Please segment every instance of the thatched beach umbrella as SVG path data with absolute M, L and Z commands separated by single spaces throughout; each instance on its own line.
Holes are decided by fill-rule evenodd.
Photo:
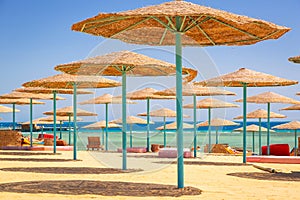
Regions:
M 163 108 L 149 112 L 149 114 L 145 113 L 139 113 L 138 116 L 144 116 L 159 117 L 163 117 L 164 127 L 164 147 L 166 147 L 166 118 L 168 117 L 172 117 L 172 118 L 176 117 L 176 112 L 170 109 L 166 108 Z M 190 116 L 186 115 L 183 115 L 184 118 L 188 118 Z
M 13 108 L 8 107 L 0 105 L 0 113 L 7 113 L 12 112 L 13 114 L 13 116 L 15 116 L 14 112 L 15 113 L 16 112 L 20 112 L 20 110 Z M 13 129 L 15 129 L 15 120 L 13 123 Z M 1 118 L 0 118 L 1 121 L 3 119 Z M 13 118 L 14 119 L 16 118 L 13 117 Z
M 122 51 L 120 52 L 116 52 L 79 61 L 67 64 L 59 65 L 55 67 L 56 70 L 61 71 L 72 74 L 94 75 L 113 76 L 122 76 L 122 117 L 123 121 L 122 140 L 122 160 L 122 169 L 127 169 L 126 148 L 126 76 L 170 76 L 176 74 L 176 70 L 175 65 L 143 55 L 132 52 L 126 51 Z M 191 69 L 183 68 L 182 73 L 187 74 L 186 80 L 189 81 L 195 78 L 197 74 L 197 71 Z
M 126 123 L 130 125 L 130 147 L 132 147 L 132 125 L 135 124 L 148 124 L 148 121 L 141 118 L 140 118 L 133 116 L 128 116 L 126 119 Z M 121 124 L 123 123 L 123 119 L 121 118 L 119 119 L 113 120 L 110 122 L 114 123 Z M 154 124 L 154 122 L 149 122 L 149 124 Z
M 273 127 L 271 128 L 278 129 L 285 129 L 294 130 L 295 132 L 294 143 L 295 141 L 294 148 L 294 155 L 297 156 L 298 149 L 297 146 L 297 130 L 300 129 L 300 122 L 298 121 L 290 121 L 292 122 L 281 124 Z
M 197 157 L 196 150 L 197 152 L 197 129 L 196 122 L 197 124 L 196 109 L 196 101 L 197 101 L 196 97 L 199 96 L 208 96 L 227 95 L 235 95 L 235 93 L 217 88 L 211 87 L 204 87 L 196 85 L 193 83 L 187 83 L 183 85 L 182 97 L 183 96 L 193 96 L 193 105 L 194 103 L 193 111 L 194 131 L 194 157 Z M 165 95 L 176 95 L 176 87 L 160 91 L 154 94 Z
M 296 57 L 292 57 L 288 58 L 289 61 L 297 64 L 300 64 L 300 56 L 294 56 Z
M 105 141 L 105 149 L 107 152 L 108 148 L 108 104 L 122 104 L 122 98 L 118 97 L 114 97 L 110 94 L 103 94 L 103 95 L 98 97 L 81 102 L 79 104 L 83 105 L 92 104 L 105 104 L 105 121 L 107 124 L 107 126 L 105 130 L 106 134 Z M 126 100 L 126 104 L 133 104 L 136 103 L 129 100 Z M 103 143 L 104 141 L 104 140 L 102 141 Z
M 192 104 L 188 104 L 183 106 L 185 108 L 194 109 L 195 107 L 198 109 L 208 109 L 208 122 L 210 125 L 211 121 L 211 109 L 216 108 L 226 108 L 239 107 L 238 105 L 230 103 L 216 99 L 212 98 L 208 98 L 197 101 L 196 105 Z M 209 136 L 209 142 L 208 149 L 210 153 L 211 148 L 211 127 L 209 124 L 208 128 Z
M 278 77 L 268 74 L 259 72 L 244 68 L 240 68 L 240 69 L 234 72 L 223 75 L 203 81 L 199 82 L 198 84 L 203 86 L 232 87 L 243 87 L 243 131 L 244 129 L 243 136 L 243 163 L 246 163 L 246 125 L 247 121 L 246 117 L 247 109 L 246 105 L 247 103 L 247 87 L 256 87 L 279 86 L 286 86 L 293 85 L 299 83 L 296 81 L 290 80 Z
M 64 100 L 66 99 L 58 96 L 53 97 L 52 95 L 46 94 L 35 94 L 31 93 L 15 92 L 11 92 L 13 93 L 5 94 L 0 96 L 0 100 L 1 98 L 3 99 L 10 98 L 14 99 L 19 98 L 28 98 L 30 101 L 30 121 L 32 121 L 33 115 L 33 106 L 32 101 L 33 99 L 46 100 L 54 100 L 52 99 L 59 100 Z M 31 123 L 30 125 L 30 145 L 32 148 L 33 137 L 32 139 L 33 133 L 33 127 Z M 56 149 L 54 147 L 54 153 L 56 153 Z M 56 142 L 56 139 L 54 139 L 54 142 Z
M 23 84 L 24 87 L 40 87 L 56 89 L 58 88 L 67 89 L 73 89 L 73 112 L 75 113 L 73 127 L 74 125 L 74 142 L 73 140 L 74 146 L 74 150 L 73 159 L 76 160 L 77 158 L 77 136 L 76 131 L 77 124 L 76 126 L 77 108 L 77 88 L 98 88 L 115 87 L 120 86 L 120 83 L 116 81 L 104 78 L 99 76 L 95 77 L 85 76 L 80 76 L 64 74 L 59 74 L 57 75 L 56 75 L 41 79 L 28 82 Z M 54 112 L 54 116 L 55 116 L 56 108 L 57 107 L 53 108 Z M 57 93 L 52 93 L 55 94 Z
M 255 152 L 255 137 L 254 133 L 256 132 L 260 132 L 259 133 L 261 137 L 261 132 L 267 132 L 267 128 L 266 128 L 253 124 L 251 125 L 246 126 L 246 132 L 252 132 L 252 151 Z M 243 132 L 243 127 L 241 127 L 239 128 L 233 130 L 235 131 Z M 261 139 L 260 137 L 259 151 L 260 153 L 258 154 L 261 154 Z M 270 130 L 270 132 L 274 132 L 276 131 Z
M 123 126 L 120 125 L 115 123 L 104 121 L 106 120 L 101 120 L 103 121 L 96 122 L 92 124 L 87 125 L 82 127 L 83 128 L 89 129 L 96 130 L 102 129 L 102 140 L 104 143 L 104 131 L 103 133 L 104 127 L 107 132 L 108 128 L 119 128 Z M 106 150 L 108 150 L 107 144 L 108 140 L 107 138 L 108 134 L 106 131 L 106 140 L 105 147 L 106 145 Z
M 18 92 L 22 92 L 38 94 L 53 94 L 53 101 L 54 118 L 56 118 L 56 100 L 54 97 L 56 97 L 56 94 L 73 94 L 75 90 L 71 89 L 67 89 L 53 88 L 52 89 L 40 87 L 25 87 L 27 88 L 22 87 L 15 90 L 14 91 Z M 69 121 L 69 145 L 71 144 L 70 141 L 71 132 L 70 123 L 71 119 L 69 116 L 68 120 L 58 120 L 53 119 L 53 127 L 54 135 L 56 135 L 56 121 L 60 121 L 60 127 L 62 121 Z M 86 90 L 80 89 L 79 88 L 76 92 L 77 95 L 82 94 L 93 94 L 94 92 Z M 61 127 L 60 129 L 60 138 L 61 136 Z M 56 148 L 54 148 L 54 151 L 56 151 Z
M 267 110 L 268 114 L 267 121 L 267 152 L 268 156 L 270 152 L 270 132 L 269 134 L 270 126 L 270 104 L 273 103 L 279 103 L 296 104 L 300 104 L 300 101 L 297 101 L 291 98 L 286 97 L 273 92 L 265 92 L 260 94 L 252 96 L 247 98 L 247 102 L 252 103 L 263 104 L 267 104 Z M 236 100 L 236 102 L 241 102 L 244 100 L 242 99 L 238 99 L 240 100 Z
M 220 143 L 219 142 L 219 140 L 218 127 L 229 126 L 235 126 L 239 125 L 239 124 L 232 121 L 227 120 L 219 118 L 213 118 L 210 122 L 210 124 L 208 120 L 204 122 L 199 123 L 198 122 L 197 127 L 208 127 L 208 126 L 212 127 L 216 127 L 216 144 Z
M 154 99 L 161 100 L 166 99 L 164 100 L 176 99 L 175 94 L 174 96 L 170 96 L 156 95 L 154 94 L 159 91 L 158 90 L 151 88 L 143 88 L 145 89 L 138 90 L 133 92 L 127 93 L 127 98 L 133 100 L 146 100 L 147 102 L 147 141 L 147 150 L 149 153 L 150 149 L 150 124 L 149 126 L 150 118 L 150 114 L 149 116 L 150 108 L 150 99 Z
M 84 32 L 98 36 L 122 40 L 129 43 L 153 45 L 159 46 L 166 45 L 176 45 L 176 70 L 177 68 L 176 82 L 177 92 L 176 96 L 178 118 L 177 116 L 178 128 L 177 132 L 178 142 L 178 188 L 184 188 L 183 179 L 183 146 L 182 113 L 182 71 L 182 45 L 187 46 L 243 45 L 248 45 L 269 39 L 277 39 L 291 29 L 285 27 L 279 26 L 265 21 L 234 14 L 227 12 L 206 7 L 183 1 L 172 1 L 161 4 L 117 13 L 101 13 L 94 17 L 82 21 L 73 25 L 72 29 L 78 31 Z
M 259 119 L 259 123 L 258 127 L 261 127 L 261 119 L 267 119 L 268 117 L 268 113 L 267 111 L 262 109 L 260 109 L 247 113 L 246 118 L 249 119 Z M 286 116 L 284 115 L 273 112 L 270 112 L 270 118 L 286 118 Z M 258 130 L 259 134 L 259 155 L 261 155 L 261 131 L 260 129 Z M 243 119 L 243 116 L 238 116 L 233 119 Z

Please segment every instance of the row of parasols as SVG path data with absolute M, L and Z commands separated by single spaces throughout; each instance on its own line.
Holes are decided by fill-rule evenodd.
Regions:
M 152 45 L 153 46 L 176 45 L 176 65 L 156 60 L 130 52 L 117 52 L 80 61 L 56 66 L 56 70 L 71 74 L 90 75 L 95 77 L 79 78 L 75 77 L 72 81 L 54 81 L 55 77 L 23 84 L 27 87 L 72 88 L 74 92 L 74 124 L 76 128 L 76 99 L 77 87 L 91 87 L 95 88 L 119 86 L 121 84 L 98 76 L 122 76 L 122 169 L 127 169 L 126 153 L 126 76 L 159 76 L 176 75 L 176 97 L 177 149 L 178 153 L 177 164 L 178 188 L 184 188 L 183 159 L 183 148 L 182 81 L 192 81 L 198 73 L 194 70 L 182 67 L 182 46 L 209 46 L 224 45 L 229 46 L 238 45 L 249 45 L 269 39 L 277 39 L 290 30 L 286 27 L 277 25 L 269 22 L 210 8 L 184 1 L 179 0 L 117 13 L 100 13 L 96 16 L 84 20 L 73 25 L 72 30 L 79 31 L 98 36 L 121 40 L 128 43 Z M 243 155 L 243 162 L 246 163 L 246 103 L 247 97 L 246 88 L 251 87 L 292 85 L 298 82 L 279 78 L 269 75 L 242 69 L 235 73 L 198 83 L 203 86 L 218 86 L 243 87 Z M 76 159 L 76 129 L 74 129 L 74 159 Z M 95 84 L 94 79 L 102 80 L 101 84 Z M 54 121 L 55 123 L 56 106 L 54 102 Z M 58 89 L 53 90 L 54 101 Z M 182 74 L 189 76 L 182 79 Z M 271 103 L 268 101 L 268 111 Z

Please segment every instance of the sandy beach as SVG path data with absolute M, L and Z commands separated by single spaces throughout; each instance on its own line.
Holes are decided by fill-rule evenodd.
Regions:
M 158 158 L 156 153 L 136 154 L 128 154 L 128 162 L 131 169 L 136 165 L 139 169 L 129 170 L 125 173 L 117 168 L 110 168 L 102 163 L 106 159 L 116 160 L 121 159 L 121 154 L 100 152 L 82 151 L 78 152 L 78 161 L 72 161 L 72 152 L 60 152 L 54 156 L 51 152 L 9 151 L 0 151 L 1 168 L 0 173 L 0 199 L 7 199 L 86 199 L 175 199 L 286 199 L 298 199 L 299 194 L 297 189 L 300 185 L 300 165 L 292 164 L 257 164 L 258 166 L 277 169 L 280 173 L 270 173 L 258 169 L 249 164 L 243 165 L 241 156 L 234 156 L 204 155 L 200 158 L 192 159 L 185 159 L 185 183 L 186 189 L 182 191 L 176 190 L 176 164 L 174 160 Z M 138 165 L 140 159 L 145 166 L 151 165 L 153 169 L 147 168 L 141 169 L 144 165 Z

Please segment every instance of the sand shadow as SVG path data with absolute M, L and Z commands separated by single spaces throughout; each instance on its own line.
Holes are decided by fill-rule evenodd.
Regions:
M 185 160 L 184 165 L 202 165 L 219 166 L 250 166 L 253 164 L 238 163 L 222 162 L 215 162 L 199 161 L 186 161 Z M 163 164 L 177 164 L 177 162 L 176 161 L 170 162 L 166 161 L 162 161 L 160 162 L 156 162 L 154 163 Z
M 14 161 L 29 162 L 64 162 L 77 161 L 81 161 L 81 160 L 65 159 L 53 159 L 37 158 L 0 158 L 0 161 Z
M 0 152 L 0 155 L 13 155 L 24 156 L 28 156 L 43 155 L 61 155 L 61 153 L 54 153 L 38 152 Z
M 226 175 L 234 176 L 242 178 L 255 179 L 260 180 L 279 181 L 300 181 L 300 174 L 299 172 L 283 173 L 275 173 L 257 172 L 239 172 L 235 173 L 230 173 Z
M 130 169 L 124 170 L 112 168 L 100 168 L 80 167 L 31 167 L 33 168 L 30 167 L 26 168 L 1 168 L 0 170 L 3 171 L 23 172 L 42 173 L 61 174 L 113 174 L 126 173 L 139 172 L 144 170 L 136 169 Z
M 26 193 L 34 194 L 47 193 L 53 194 L 72 195 L 87 195 L 85 194 L 108 196 L 136 196 L 141 197 L 154 196 L 160 196 L 179 197 L 185 195 L 200 195 L 202 191 L 200 189 L 192 187 L 187 187 L 180 189 L 173 185 L 169 185 L 146 183 L 121 182 L 107 181 L 76 180 L 64 180 L 62 181 L 56 180 L 52 181 L 39 181 L 21 182 L 0 184 L 0 191 L 3 192 Z

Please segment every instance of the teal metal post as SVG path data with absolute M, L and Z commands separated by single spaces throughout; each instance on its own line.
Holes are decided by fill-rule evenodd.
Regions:
M 147 99 L 147 152 L 150 152 L 150 100 L 148 96 Z
M 163 119 L 164 123 L 164 147 L 166 147 L 166 118 L 164 115 Z
M 180 30 L 181 24 L 182 22 L 181 17 L 177 16 L 175 17 L 176 21 L 176 26 L 177 32 L 175 33 L 176 35 L 176 109 L 177 113 L 176 117 L 177 125 L 177 150 L 178 156 L 177 160 L 178 188 L 184 188 L 184 171 L 183 150 L 183 131 L 182 100 L 182 50 L 181 35 Z
M 105 137 L 104 139 L 104 130 L 105 129 L 101 128 L 101 135 L 102 139 L 100 140 L 104 141 Z
M 32 102 L 32 98 L 30 98 L 30 147 L 34 146 L 33 145 L 33 137 L 32 139 L 33 135 L 33 123 L 32 125 L 33 121 L 33 109 L 32 105 L 33 107 Z
M 194 117 L 193 115 L 194 119 L 194 158 L 198 157 L 197 156 L 197 128 L 196 123 L 197 123 L 196 108 L 196 96 L 197 95 L 193 94 L 193 113 Z
M 15 130 L 15 125 L 16 127 L 15 120 L 16 122 L 15 117 L 15 103 L 11 104 L 13 105 L 13 130 Z
M 60 134 L 59 139 L 62 139 L 62 121 L 60 121 Z
M 70 126 L 71 120 L 71 115 L 70 113 L 68 117 L 69 117 L 68 129 L 69 127 L 69 143 L 67 144 L 71 145 L 71 124 Z
M 73 159 L 76 160 L 77 160 L 77 121 L 76 123 L 77 117 L 77 87 L 76 83 L 73 83 L 73 91 L 74 89 L 73 96 L 73 130 L 74 128 L 73 133 Z
M 261 147 L 262 143 L 261 145 L 261 137 L 262 137 L 261 133 L 262 135 L 261 130 L 261 118 L 259 118 L 259 155 L 263 154 L 261 152 Z
M 295 130 L 295 142 L 294 151 L 294 155 L 297 156 L 298 149 L 297 148 L 297 130 Z
M 208 108 L 208 126 L 209 138 L 208 153 L 211 153 L 211 108 Z
M 253 130 L 252 135 L 252 151 L 255 152 L 255 137 L 254 133 L 255 133 Z
M 56 151 L 56 91 L 53 91 L 53 132 L 54 136 L 53 145 L 53 152 L 55 155 Z
M 247 84 L 245 83 L 243 83 L 243 163 L 246 163 L 246 156 L 247 146 L 246 129 L 247 117 L 246 119 L 247 109 Z
M 126 118 L 127 117 L 126 114 L 127 114 L 126 111 L 126 70 L 125 67 L 122 71 L 122 169 L 125 170 L 127 169 L 127 151 L 126 144 L 127 140 L 126 135 L 126 125 L 127 127 Z
M 218 127 L 216 127 L 216 144 L 220 143 L 219 142 L 218 131 Z
M 105 118 L 106 120 L 105 135 L 106 136 L 105 139 L 105 150 L 108 151 L 108 103 L 106 103 L 105 106 L 106 114 Z M 104 143 L 104 140 L 103 141 Z
M 270 155 L 270 102 L 268 102 L 267 105 L 267 155 Z
M 132 124 L 130 124 L 130 148 L 132 148 Z

